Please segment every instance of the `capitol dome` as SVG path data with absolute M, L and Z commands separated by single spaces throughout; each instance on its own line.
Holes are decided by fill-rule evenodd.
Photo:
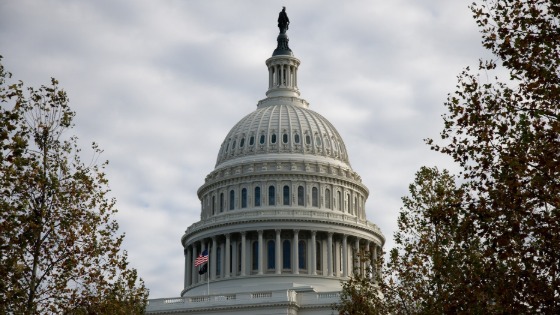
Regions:
M 338 299 L 342 281 L 347 280 L 353 273 L 365 271 L 368 261 L 357 258 L 364 253 L 370 261 L 376 261 L 386 240 L 377 225 L 367 220 L 365 207 L 369 192 L 358 174 L 351 167 L 344 142 L 334 126 L 324 117 L 309 109 L 309 103 L 300 97 L 297 76 L 300 61 L 292 55 L 285 29 L 279 24 L 278 46 L 266 63 L 268 70 L 268 88 L 265 99 L 258 101 L 256 109 L 241 119 L 225 137 L 219 150 L 215 167 L 206 177 L 197 193 L 201 204 L 200 220 L 188 227 L 181 239 L 185 256 L 184 275 L 184 287 L 179 298 L 150 301 L 149 312 L 172 312 L 183 314 L 291 314 L 312 315 L 325 313 Z
M 262 100 L 255 111 L 246 116 L 235 125 L 228 134 L 222 144 L 217 158 L 216 169 L 249 160 L 272 160 L 282 157 L 288 159 L 297 159 L 318 160 L 335 165 L 349 167 L 349 162 L 344 143 L 338 132 L 330 122 L 318 113 L 308 109 L 308 104 L 305 100 L 289 97 L 277 97 L 269 99 Z

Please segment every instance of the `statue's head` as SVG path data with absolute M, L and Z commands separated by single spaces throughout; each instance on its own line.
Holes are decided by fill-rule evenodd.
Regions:
M 282 11 L 285 11 L 286 8 L 285 7 L 284 5 Z

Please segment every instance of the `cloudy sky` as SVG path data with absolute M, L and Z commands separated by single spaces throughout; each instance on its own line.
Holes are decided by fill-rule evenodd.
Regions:
M 286 6 L 291 23 L 288 33 L 292 50 L 301 61 L 298 82 L 303 98 L 310 102 L 310 107 L 331 121 L 345 141 L 352 165 L 371 192 L 366 206 L 368 219 L 379 225 L 387 237 L 386 250 L 391 247 L 401 197 L 406 194 L 415 172 L 423 165 L 454 169 L 450 159 L 429 150 L 422 139 L 439 135 L 446 96 L 454 90 L 457 76 L 465 66 L 477 67 L 479 58 L 486 55 L 480 44 L 480 36 L 467 6 L 471 0 L 450 0 L 272 1 L 240 0 L 236 1 L 136 0 L 124 1 L 0 0 L 0 50 L 5 68 L 28 85 L 39 86 L 54 76 L 69 94 L 71 105 L 77 113 L 74 132 L 85 150 L 95 140 L 104 150 L 103 158 L 111 161 L 107 171 L 112 192 L 118 201 L 118 218 L 132 266 L 136 267 L 151 291 L 151 298 L 178 296 L 182 288 L 183 256 L 180 238 L 187 227 L 199 219 L 200 205 L 196 192 L 214 166 L 220 143 L 236 122 L 256 108 L 257 101 L 265 97 L 268 77 L 265 61 L 275 48 L 278 31 L 276 20 L 282 5 Z

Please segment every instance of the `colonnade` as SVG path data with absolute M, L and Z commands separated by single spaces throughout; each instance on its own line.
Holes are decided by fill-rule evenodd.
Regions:
M 381 246 L 373 240 L 363 238 L 350 234 L 310 230 L 288 229 L 264 229 L 216 235 L 187 244 L 184 251 L 185 257 L 185 273 L 184 284 L 185 288 L 210 280 L 262 275 L 283 274 L 330 277 L 348 277 L 354 272 L 365 272 L 365 268 L 372 261 L 376 261 L 378 253 L 381 253 Z M 199 268 L 194 266 L 194 260 L 206 249 L 209 254 L 209 266 L 207 273 L 200 275 Z
M 269 66 L 269 89 L 280 87 L 285 87 L 295 89 L 297 89 L 297 66 L 288 64 L 274 64 Z

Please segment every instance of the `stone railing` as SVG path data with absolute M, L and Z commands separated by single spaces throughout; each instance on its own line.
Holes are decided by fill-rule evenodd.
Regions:
M 268 303 L 295 303 L 301 306 L 306 305 L 329 305 L 338 301 L 340 296 L 339 292 L 302 292 L 298 293 L 292 290 L 282 290 L 280 291 L 270 291 L 241 293 L 212 295 L 189 297 L 181 297 L 161 299 L 154 299 L 148 300 L 148 304 L 146 310 L 147 314 L 163 311 L 182 310 L 186 310 L 204 307 L 222 306 L 230 306 Z
M 230 224 L 233 223 L 246 222 L 251 220 L 274 219 L 286 218 L 295 219 L 315 219 L 327 222 L 330 224 L 335 223 L 339 223 L 346 224 L 350 223 L 355 226 L 368 229 L 380 236 L 383 236 L 379 227 L 375 224 L 369 221 L 361 219 L 355 216 L 339 212 L 332 211 L 301 209 L 260 209 L 256 210 L 234 211 L 225 213 L 208 218 L 195 223 L 188 227 L 185 233 L 190 234 L 217 224 L 226 223 Z

